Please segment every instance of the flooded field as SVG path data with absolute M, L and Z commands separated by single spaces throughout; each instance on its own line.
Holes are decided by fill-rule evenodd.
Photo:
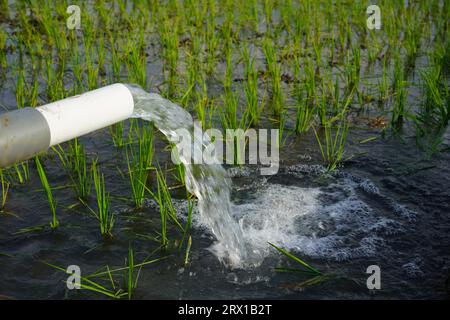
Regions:
M 450 4 L 446 1 L 379 1 L 381 29 L 370 29 L 369 2 L 325 1 L 87 1 L 80 9 L 79 28 L 71 25 L 74 11 L 67 12 L 67 1 L 0 1 L 0 113 L 28 107 L 34 108 L 115 83 L 124 83 L 133 96 L 134 112 L 132 118 L 53 147 L 29 160 L 0 169 L 0 299 L 448 299 L 450 276 L 450 95 L 449 91 L 450 57 Z M 278 129 L 279 139 L 268 144 L 279 147 L 279 168 L 275 174 L 261 175 L 264 164 L 249 164 L 248 154 L 240 165 L 236 147 L 232 164 L 192 164 L 181 154 L 182 164 L 175 164 L 172 157 L 180 127 L 192 133 L 197 129 Z M 376 265 L 381 271 L 381 289 L 369 289 L 367 267 Z M 73 290 L 67 269 L 70 265 L 81 271 L 81 290 Z M 192 149 L 205 148 L 209 142 L 194 140 Z M 2 122 L 0 132 L 8 126 Z

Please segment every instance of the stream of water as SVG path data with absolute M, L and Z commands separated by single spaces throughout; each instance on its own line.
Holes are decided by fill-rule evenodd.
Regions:
M 230 199 L 231 181 L 223 167 L 219 164 L 208 165 L 204 164 L 193 164 L 195 159 L 187 159 L 185 154 L 179 153 L 180 160 L 185 164 L 185 178 L 187 190 L 198 197 L 198 210 L 202 224 L 216 237 L 217 241 L 211 249 L 221 261 L 233 268 L 240 267 L 253 263 L 246 244 L 244 242 L 243 232 L 240 226 L 231 216 L 231 204 Z M 155 93 L 148 93 L 138 86 L 128 85 L 134 99 L 135 111 L 132 117 L 153 122 L 160 131 L 173 143 L 179 142 L 183 137 L 180 136 L 180 129 L 186 129 L 191 135 L 193 152 L 191 152 L 192 157 L 196 154 L 201 154 L 204 147 L 209 144 L 210 140 L 204 138 L 200 141 L 194 133 L 195 124 L 192 117 L 186 110 Z

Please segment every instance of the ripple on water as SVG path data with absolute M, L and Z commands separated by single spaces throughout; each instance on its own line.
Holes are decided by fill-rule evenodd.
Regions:
M 387 237 L 405 232 L 407 224 L 411 222 L 415 213 L 404 206 L 383 195 L 379 189 L 372 181 L 341 173 L 326 186 L 310 187 L 272 183 L 266 179 L 258 178 L 241 191 L 249 194 L 248 200 L 233 204 L 232 213 L 244 232 L 244 240 L 251 253 L 246 265 L 258 265 L 274 251 L 266 242 L 271 242 L 286 249 L 295 251 L 312 258 L 340 261 L 344 261 L 357 258 L 374 257 L 381 250 L 390 250 Z M 302 166 L 289 167 L 285 172 L 290 175 L 321 175 L 323 171 L 320 166 Z M 212 246 L 210 250 L 220 257 L 222 253 L 217 247 Z M 369 202 L 362 193 L 375 195 Z M 240 171 L 233 170 L 233 176 L 238 177 L 243 176 Z M 249 176 L 248 170 L 243 170 L 245 178 Z M 380 201 L 383 205 L 374 205 L 373 201 Z M 199 228 L 202 224 L 197 220 L 196 224 Z

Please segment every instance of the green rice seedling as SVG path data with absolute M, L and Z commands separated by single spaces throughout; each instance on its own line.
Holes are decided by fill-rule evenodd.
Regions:
M 340 77 L 338 76 L 335 77 L 335 82 L 333 83 L 331 75 L 327 75 L 327 79 L 328 83 L 327 82 L 328 88 L 328 92 L 331 96 L 332 104 L 333 108 L 332 109 L 332 113 L 334 116 L 338 114 L 341 110 L 340 109 L 341 106 L 340 101 L 341 92 L 340 91 Z M 325 79 L 322 81 L 325 82 Z
M 166 54 L 168 63 L 168 94 L 171 98 L 176 91 L 177 63 L 178 65 L 178 40 L 177 31 L 175 31 L 169 39 L 169 46 Z
M 320 39 L 313 39 L 313 47 L 314 51 L 315 61 L 317 68 L 318 69 L 315 69 L 320 71 L 320 67 L 322 66 L 322 47 L 323 45 Z
M 52 48 L 54 47 L 53 30 L 53 20 L 52 13 L 49 7 L 46 2 L 43 6 L 39 6 L 35 2 L 34 6 L 36 10 L 35 12 L 37 13 L 36 17 L 38 21 L 40 28 L 44 33 L 46 37 L 46 40 L 49 46 Z
M 226 51 L 229 50 L 232 43 L 233 37 L 233 27 L 234 11 L 234 7 L 232 3 L 228 2 L 229 3 L 225 3 L 224 14 L 224 20 L 221 25 L 220 28 L 221 33 L 221 37 L 223 45 L 222 52 L 223 50 L 224 55 L 226 55 Z
M 97 58 L 97 63 L 100 73 L 104 73 L 105 71 L 106 52 L 105 47 L 104 40 L 103 36 L 99 36 L 97 41 L 96 44 L 97 44 L 96 48 Z
M 131 300 L 134 291 L 137 286 L 137 279 L 138 281 L 137 276 L 135 281 L 134 278 L 134 274 L 135 270 L 134 261 L 134 257 L 133 250 L 130 244 L 128 252 L 128 259 L 127 282 L 126 280 L 127 286 L 127 291 L 128 299 Z
M 192 99 L 193 94 L 195 93 L 195 89 L 197 82 L 198 76 L 200 72 L 200 63 L 199 61 L 201 57 L 200 54 L 200 39 L 194 27 L 191 27 L 189 30 L 190 39 L 191 39 L 189 48 L 185 52 L 186 57 L 187 77 L 187 87 L 186 91 L 181 98 L 181 106 L 187 107 L 189 103 Z
M 296 134 L 300 134 L 308 132 L 313 120 L 314 114 L 314 110 L 307 105 L 304 101 L 301 101 L 297 102 L 297 108 L 295 122 L 295 129 L 294 129 Z
M 193 202 L 192 195 L 188 195 L 187 198 L 187 220 L 186 224 L 184 228 L 183 235 L 179 245 L 179 251 L 180 253 L 183 246 L 183 245 L 187 238 L 188 243 L 187 244 L 185 256 L 185 264 L 187 264 L 188 257 L 191 244 L 191 236 L 189 235 L 192 225 L 192 217 L 194 205 Z
M 398 57 L 394 65 L 394 72 L 393 87 L 392 92 L 394 93 L 394 97 L 392 113 L 391 118 L 391 125 L 395 132 L 402 128 L 404 120 L 406 116 L 406 100 L 407 94 L 406 87 L 406 83 L 404 79 L 404 74 L 403 69 L 399 62 Z
M 168 74 L 167 78 L 168 88 L 168 97 L 172 97 L 175 92 L 175 84 L 179 54 L 178 49 L 179 42 L 178 35 L 178 16 L 171 19 L 167 16 L 167 12 L 161 8 L 161 12 L 159 26 L 159 34 L 163 50 L 163 56 L 165 61 L 164 68 Z
M 353 48 L 352 53 L 353 53 L 353 57 L 351 60 L 349 52 L 347 55 L 345 66 L 345 71 L 347 82 L 346 94 L 348 94 L 355 89 L 358 93 L 359 88 L 361 63 L 360 58 L 360 48 Z
M 68 151 L 67 153 L 59 143 L 58 145 L 54 146 L 51 147 L 52 150 L 57 156 L 61 162 L 62 165 L 65 170 L 70 170 L 70 161 L 68 155 Z
M 421 24 L 422 24 L 416 14 L 405 14 L 405 23 L 409 27 L 405 28 L 404 43 L 404 47 L 406 51 L 406 59 L 405 61 L 407 70 L 411 68 L 415 65 L 415 60 L 418 54 L 420 46 L 420 41 L 422 33 L 421 30 Z
M 209 75 L 213 73 L 216 65 L 216 52 L 219 43 L 219 39 L 216 35 L 215 28 L 216 10 L 215 5 L 215 0 L 208 0 L 208 6 L 209 12 L 208 16 L 206 20 L 206 29 L 205 40 L 207 48 L 206 65 L 206 71 Z
M 308 98 L 303 96 L 303 92 L 305 91 L 305 85 L 301 86 L 298 84 L 301 82 L 300 69 L 300 62 L 297 56 L 294 60 L 294 72 L 296 81 L 294 85 L 294 92 L 293 94 L 295 98 L 297 106 L 295 107 L 297 108 L 295 120 L 295 125 L 294 130 L 296 134 L 306 133 L 309 129 L 312 123 L 314 115 L 314 110 L 308 103 Z
M 258 14 L 258 0 L 250 0 L 248 1 L 240 1 L 235 4 L 237 7 L 237 12 L 241 13 L 238 15 L 239 21 L 239 25 L 244 28 L 249 27 L 252 32 L 258 32 L 258 23 L 259 19 Z
M 29 227 L 19 229 L 19 231 L 12 233 L 15 235 L 20 235 L 30 233 L 36 233 L 41 232 L 47 229 L 47 224 L 40 224 L 40 225 Z
M 280 115 L 278 120 L 279 124 L 278 127 L 279 131 L 278 140 L 278 146 L 281 147 L 287 139 L 288 135 L 285 135 L 285 131 L 287 116 L 288 118 L 287 111 L 283 111 Z
M 207 95 L 204 90 L 203 92 L 197 93 L 196 103 L 195 103 L 194 107 L 198 120 L 202 124 L 202 128 L 206 128 L 207 124 L 207 109 L 210 103 L 209 99 Z
M 133 28 L 133 22 L 130 17 L 129 12 L 127 9 L 127 2 L 121 1 L 119 1 L 118 4 L 120 16 L 120 19 L 124 25 L 131 29 Z
M 25 85 L 26 82 L 25 77 L 25 73 L 23 69 L 19 69 L 17 76 L 16 85 L 16 98 L 17 108 L 20 109 L 25 107 L 26 90 Z
M 41 37 L 39 36 L 34 36 L 33 39 L 32 44 L 33 46 L 31 50 L 31 57 L 30 57 L 33 64 L 35 63 L 39 63 L 40 64 L 44 55 L 45 50 L 44 49 L 44 43 Z
M 430 57 L 432 61 L 432 65 L 436 66 L 440 66 L 441 72 L 446 76 L 450 75 L 450 40 L 448 36 L 445 41 L 441 42 L 438 42 L 434 44 L 433 50 L 430 55 Z
M 56 203 L 53 197 L 50 185 L 49 184 L 46 176 L 45 171 L 39 159 L 39 157 L 35 157 L 35 161 L 39 177 L 40 177 L 41 183 L 45 191 L 52 215 L 52 219 L 50 223 L 50 228 L 55 229 L 58 227 L 59 223 L 56 216 Z
M 135 45 L 131 44 L 129 48 L 131 48 L 131 53 L 128 60 L 128 64 L 129 76 L 132 82 L 139 84 L 143 88 L 147 88 L 147 76 L 146 72 L 147 68 L 147 63 L 146 59 L 145 54 L 141 53 Z
M 105 182 L 104 175 L 100 171 L 100 170 L 97 166 L 97 164 L 95 160 L 92 165 L 92 175 L 96 194 L 97 204 L 97 212 L 94 212 L 91 208 L 91 211 L 98 220 L 99 221 L 100 231 L 102 236 L 107 239 L 112 238 L 112 230 L 114 225 L 115 219 L 114 215 L 110 209 L 110 194 L 106 192 Z
M 370 33 L 370 39 L 368 40 L 370 44 L 367 50 L 368 58 L 368 63 L 371 68 L 375 62 L 380 54 L 381 49 L 382 51 L 382 47 L 380 44 L 378 36 L 374 33 Z
M 353 51 L 353 72 L 352 70 L 353 83 L 355 83 L 355 87 L 358 88 L 359 86 L 360 79 L 361 63 L 361 49 L 359 48 L 354 48 Z
M 339 51 L 338 52 L 338 56 L 343 56 L 343 55 L 345 48 L 346 34 L 348 27 L 347 21 L 344 18 L 344 21 L 340 21 L 338 22 L 339 30 L 337 34 L 337 46 Z
M 125 126 L 123 121 L 113 125 L 109 127 L 109 130 L 114 146 L 119 149 L 123 148 L 127 143 L 124 137 L 125 130 Z
M 302 73 L 301 67 L 303 62 L 300 57 L 300 56 L 294 53 L 294 57 L 292 63 L 293 73 L 294 79 L 292 96 L 298 101 L 299 101 L 303 98 L 304 88 L 305 86 L 303 82 L 301 77 Z
M 157 171 L 157 178 L 158 188 L 157 193 L 154 197 L 160 207 L 161 230 L 160 234 L 161 240 L 161 247 L 166 248 L 168 244 L 167 231 L 167 215 L 169 211 L 173 210 L 171 201 L 168 203 L 166 203 L 166 194 L 163 192 L 166 190 L 165 185 L 165 181 L 159 171 Z
M 80 50 L 78 44 L 74 45 L 72 62 L 71 65 L 73 76 L 75 77 L 76 81 L 77 89 L 81 91 L 84 91 L 83 75 L 84 75 L 85 71 L 85 69 L 83 65 L 82 60 L 80 56 L 79 51 Z
M 140 272 L 143 267 L 167 259 L 167 256 L 165 256 L 149 260 L 147 259 L 140 263 L 135 263 L 133 250 L 130 245 L 128 253 L 127 262 L 127 266 L 111 269 L 108 265 L 93 273 L 84 276 L 80 276 L 80 289 L 89 291 L 90 292 L 98 293 L 109 298 L 118 299 L 129 296 L 129 291 L 132 294 L 137 285 Z M 117 288 L 117 282 L 114 277 L 118 273 L 122 275 L 125 271 L 125 290 L 122 288 Z M 47 262 L 42 262 L 47 265 L 66 274 L 73 274 L 68 272 L 67 269 Z M 128 281 L 130 272 L 130 270 L 134 280 L 134 282 Z M 133 286 L 132 290 L 128 290 L 128 282 Z M 158 249 L 153 251 L 148 255 L 150 256 L 156 252 Z M 65 282 L 70 280 L 64 280 Z
M 176 187 L 181 187 L 185 186 L 185 168 L 182 162 L 181 164 L 177 164 L 174 169 L 176 173 L 174 174 L 173 175 L 174 179 L 180 184 Z M 175 145 L 173 145 L 172 148 L 173 152 L 177 152 L 176 149 L 174 150 L 173 148 L 175 148 Z M 177 156 L 178 158 L 178 155 Z
M 20 22 L 21 28 L 21 33 L 18 37 L 17 41 L 23 45 L 25 50 L 23 51 L 31 53 L 32 51 L 32 43 L 31 43 L 33 36 L 33 28 L 29 22 L 29 21 L 26 16 L 21 14 L 18 18 Z M 18 50 L 22 50 L 21 46 Z
M 246 47 L 244 47 L 243 52 L 243 58 L 245 62 L 245 77 L 244 90 L 246 101 L 246 108 L 243 116 L 246 126 L 257 126 L 258 124 L 261 112 L 261 108 L 259 104 L 258 89 L 258 75 L 254 63 L 254 59 L 250 58 Z M 276 111 L 274 112 L 278 115 L 280 111 L 278 106 L 274 105 Z
M 108 8 L 105 6 L 105 2 L 103 1 L 97 1 L 94 5 L 95 10 L 97 13 L 99 18 L 99 22 L 103 25 L 104 30 L 110 30 L 111 28 L 110 23 L 111 25 L 111 19 L 110 12 L 108 12 Z
M 336 80 L 336 84 L 334 96 L 335 96 L 334 101 L 333 114 L 332 112 L 333 117 L 328 121 L 327 114 L 327 103 L 326 88 L 323 82 L 322 96 L 320 110 L 319 114 L 321 117 L 321 124 L 324 125 L 328 122 L 334 122 L 345 117 L 347 111 L 351 103 L 354 99 L 355 92 L 358 90 L 355 88 L 345 96 L 344 96 L 342 100 L 338 97 L 340 97 L 338 80 Z
M 2 168 L 1 170 L 0 168 L 0 177 L 1 191 L 0 208 L 0 212 L 2 212 L 4 211 L 7 199 L 10 186 L 10 183 L 5 179 Z
M 86 69 L 87 81 L 88 89 L 91 90 L 97 89 L 98 85 L 98 81 L 99 69 L 98 65 L 96 66 L 94 61 L 92 57 L 91 50 L 87 48 L 85 50 L 86 65 Z
M 196 83 L 197 74 L 195 70 L 195 60 L 189 52 L 185 52 L 188 57 L 187 83 L 186 85 L 187 87 L 185 93 L 183 94 L 180 100 L 180 104 L 185 108 L 187 108 L 191 100 L 192 95 L 193 95 Z
M 30 173 L 28 161 L 25 161 L 18 164 L 14 164 L 13 167 L 15 175 L 15 176 L 17 179 L 18 183 L 22 185 L 28 182 L 30 177 Z
M 86 276 L 87 277 L 80 276 L 80 289 L 89 291 L 97 293 L 107 297 L 115 299 L 119 299 L 125 296 L 127 296 L 127 292 L 124 292 L 122 289 L 116 290 L 114 283 L 113 276 L 112 277 L 113 272 L 107 266 L 107 271 L 103 273 L 98 273 Z M 105 286 L 99 283 L 92 280 L 92 278 L 102 276 L 107 275 L 109 280 L 110 280 L 113 287 L 112 289 L 109 289 Z M 46 262 L 43 263 L 62 272 L 67 273 L 65 268 L 60 267 Z M 69 280 L 66 280 L 68 284 Z M 69 273 L 68 274 L 73 275 Z
M 160 168 L 156 169 L 157 186 L 157 190 L 155 193 L 145 186 L 146 190 L 148 191 L 159 206 L 160 210 L 161 225 L 160 240 L 162 248 L 166 248 L 168 244 L 167 231 L 167 223 L 169 218 L 181 231 L 184 231 L 176 216 L 176 212 L 173 204 L 171 195 L 165 178 Z
M 234 92 L 226 90 L 222 98 L 224 111 L 221 115 L 221 119 L 222 127 L 226 129 L 235 129 L 240 128 L 245 126 L 244 122 L 248 117 L 251 121 L 253 118 L 251 112 L 246 109 L 246 113 L 240 121 L 238 119 L 238 111 L 239 99 L 238 95 Z
M 450 7 L 448 2 L 442 2 L 442 6 L 440 1 L 435 1 L 432 6 L 429 6 L 430 10 L 428 14 L 433 18 L 433 22 L 436 27 L 435 32 L 436 30 L 436 39 L 444 41 L 447 40 L 448 42 L 448 34 L 449 30 L 448 28 L 448 24 L 450 13 Z
M 264 8 L 265 20 L 265 24 L 267 29 L 267 33 L 270 35 L 272 31 L 273 27 L 272 26 L 272 17 L 274 6 L 275 4 L 273 0 L 264 0 Z
M 202 4 L 204 3 L 199 3 L 193 0 L 188 0 L 183 2 L 185 15 L 184 18 L 188 23 L 188 24 L 198 28 L 201 24 L 202 23 L 201 16 Z
M 37 107 L 38 101 L 39 85 L 39 81 L 37 76 L 35 76 L 32 82 L 31 88 L 29 90 L 27 96 L 27 106 L 32 107 Z
M 9 18 L 9 4 L 7 0 L 1 0 L 0 3 L 0 17 L 4 18 L 6 20 L 10 19 Z
M 92 183 L 92 172 L 88 169 L 87 162 L 87 156 L 83 145 L 78 143 L 78 139 L 74 139 L 73 143 L 69 144 L 68 159 L 68 165 L 70 172 L 71 179 L 75 186 L 75 190 L 79 199 L 83 200 L 87 200 L 88 196 L 90 195 Z
M 297 272 L 306 273 L 314 275 L 322 275 L 322 273 L 318 270 L 302 260 L 291 253 L 269 242 L 269 245 L 276 249 L 277 251 L 285 256 L 292 261 L 298 264 L 301 268 L 301 269 L 275 268 L 275 270 L 279 272 Z
M 386 59 L 383 59 L 383 69 L 382 78 L 379 82 L 379 101 L 381 106 L 382 104 L 382 102 L 386 100 L 388 98 L 389 92 L 389 82 L 387 76 L 387 68 L 386 63 L 387 63 Z
M 415 120 L 417 136 L 417 141 L 420 146 L 425 149 L 429 157 L 440 150 L 439 147 L 444 140 L 444 136 L 450 121 L 450 91 L 447 85 L 441 69 L 440 65 L 436 65 L 429 70 L 421 73 L 421 77 L 423 84 L 425 95 L 417 114 L 413 119 Z
M 121 75 L 122 62 L 121 59 L 119 50 L 116 48 L 116 44 L 117 40 L 111 34 L 110 38 L 111 54 L 111 63 L 110 63 L 112 71 L 112 80 L 116 82 L 120 81 Z
M 62 83 L 64 72 L 63 74 L 64 68 L 59 68 L 59 73 L 54 65 L 51 57 L 46 57 L 45 63 L 46 67 L 46 79 L 45 77 L 46 84 L 46 88 L 47 98 L 51 101 L 62 99 L 64 90 L 63 85 L 63 81 Z
M 67 34 L 68 28 L 62 27 L 54 21 L 58 18 L 65 18 L 67 13 L 66 12 L 68 6 L 67 1 L 58 1 L 54 4 L 51 4 L 48 6 L 51 11 L 52 9 L 51 16 L 53 20 L 53 26 L 52 31 L 54 32 L 51 34 L 59 39 L 55 41 L 57 43 L 57 47 L 60 51 L 64 51 L 67 47 Z M 60 46 L 58 48 L 58 41 Z
M 6 54 L 7 50 L 6 51 L 7 44 L 7 40 L 8 36 L 6 32 L 2 29 L 1 31 L 0 29 L 0 67 L 4 70 L 6 70 L 7 66 L 7 58 Z
M 438 65 L 432 68 L 428 71 L 421 72 L 421 78 L 423 83 L 425 94 L 424 100 L 420 108 L 418 118 L 423 125 L 427 125 L 429 127 L 434 127 L 436 131 L 440 131 L 448 126 L 450 119 L 450 92 L 440 66 Z
M 91 50 L 93 44 L 96 40 L 96 37 L 98 33 L 96 32 L 97 28 L 97 25 L 95 21 L 95 16 L 91 14 L 88 13 L 88 10 L 82 10 L 81 18 L 82 24 L 83 36 L 84 46 L 84 50 Z
M 231 90 L 233 73 L 233 69 L 234 67 L 232 63 L 232 46 L 231 42 L 226 44 L 224 49 L 225 55 L 225 63 L 226 65 L 224 78 L 223 83 L 224 88 L 225 92 L 229 91 Z
M 333 133 L 332 121 L 330 120 L 323 126 L 324 132 L 324 136 L 325 140 L 323 144 L 318 134 L 314 127 L 313 128 L 320 150 L 323 161 L 327 166 L 327 170 L 331 172 L 336 170 L 339 165 L 344 161 L 345 149 L 345 145 L 347 137 L 349 126 L 347 122 L 343 121 L 338 125 L 335 133 Z
M 290 289 L 288 290 L 298 291 L 302 291 L 309 287 L 316 286 L 326 281 L 337 278 L 336 277 L 336 275 L 332 274 L 328 274 L 324 275 L 318 275 L 304 281 L 300 283 L 290 284 L 286 286 Z M 275 272 L 280 272 L 296 273 L 300 272 L 301 274 L 301 271 L 287 269 L 285 268 L 275 268 Z
M 152 168 L 153 150 L 153 128 L 151 126 L 140 129 L 136 128 L 136 134 L 138 136 L 137 151 L 131 146 L 127 149 L 126 156 L 127 156 L 128 172 L 131 184 L 133 201 L 136 208 L 141 208 L 145 199 L 145 188 L 149 174 L 149 170 Z
M 316 80 L 315 77 L 314 64 L 312 60 L 310 59 L 309 58 L 305 64 L 304 76 L 303 80 L 306 94 L 306 102 L 308 106 L 313 107 L 315 107 L 314 106 L 316 102 L 315 100 L 317 96 Z
M 204 110 L 200 112 L 204 115 L 203 122 L 203 128 L 208 129 L 208 128 L 212 128 L 214 123 L 214 120 L 220 116 L 216 115 L 218 108 L 218 102 L 217 104 L 214 98 L 210 98 L 208 97 L 206 91 L 206 87 L 203 91 L 203 97 L 199 99 L 198 100 L 203 102 Z M 205 82 L 204 85 L 206 84 Z
M 272 82 L 272 105 L 273 111 L 275 116 L 279 116 L 281 113 L 284 106 L 284 99 L 281 86 L 281 65 L 279 64 L 274 45 L 272 40 L 265 39 L 263 46 L 263 50 L 266 61 L 266 67 Z
M 320 98 L 317 98 L 318 101 L 317 110 L 317 114 L 319 118 L 321 126 L 325 126 L 328 121 L 327 116 L 327 112 L 328 112 L 327 108 L 328 100 L 326 89 L 324 83 L 322 83 L 322 90 Z
M 65 61 L 66 57 L 66 51 L 68 46 L 67 41 L 66 28 L 59 28 L 54 25 L 53 24 L 52 31 L 52 36 L 55 44 L 56 52 L 56 56 L 59 62 L 64 61 Z
M 280 11 L 281 20 L 279 24 L 279 28 L 277 29 L 286 30 L 290 35 L 292 31 L 291 29 L 292 27 L 291 19 L 292 21 L 292 17 L 294 10 L 292 0 L 285 0 L 280 4 L 279 13 Z

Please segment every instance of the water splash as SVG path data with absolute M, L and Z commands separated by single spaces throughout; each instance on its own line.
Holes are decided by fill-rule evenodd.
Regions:
M 183 159 L 184 154 L 180 154 L 180 159 L 185 165 L 185 174 L 186 188 L 198 198 L 198 210 L 202 224 L 206 226 L 217 239 L 216 243 L 211 249 L 218 256 L 220 260 L 232 267 L 241 267 L 248 262 L 248 255 L 246 246 L 243 241 L 242 229 L 230 214 L 231 208 L 230 197 L 231 181 L 223 167 L 219 165 L 193 164 L 193 159 Z M 157 94 L 144 92 L 139 86 L 127 85 L 133 96 L 134 102 L 134 113 L 132 117 L 150 121 L 172 142 L 176 143 L 180 140 L 179 129 L 185 129 L 190 132 L 194 150 L 192 154 L 201 154 L 203 149 L 210 142 L 204 137 L 200 141 L 194 134 L 195 124 L 190 114 L 182 108 Z
M 229 170 L 230 176 L 241 180 L 234 188 L 239 192 L 241 200 L 232 205 L 232 214 L 242 227 L 244 238 L 253 262 L 260 263 L 275 252 L 267 245 L 268 241 L 290 251 L 309 258 L 336 261 L 347 261 L 355 259 L 374 257 L 383 252 L 392 252 L 396 249 L 392 245 L 392 238 L 405 233 L 417 215 L 412 209 L 400 204 L 383 193 L 371 180 L 343 172 L 328 177 L 328 182 L 324 184 L 325 167 L 314 165 L 296 165 L 282 168 L 279 174 L 281 183 L 258 176 L 248 167 Z M 411 271 L 415 266 L 404 267 Z

